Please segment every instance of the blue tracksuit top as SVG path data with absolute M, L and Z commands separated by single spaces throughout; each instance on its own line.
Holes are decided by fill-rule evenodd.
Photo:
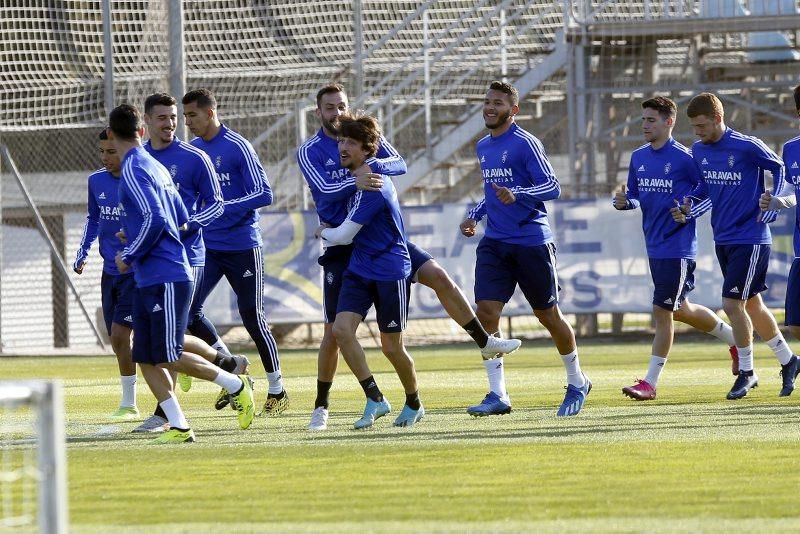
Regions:
M 103 271 L 112 275 L 120 275 L 114 259 L 118 251 L 125 247 L 115 234 L 123 227 L 120 218 L 124 214 L 120 206 L 118 193 L 120 178 L 114 176 L 104 168 L 96 171 L 89 175 L 88 184 L 87 218 L 73 268 L 78 268 L 87 258 L 94 239 L 99 238 L 99 251 L 103 261 Z
M 191 281 L 192 277 L 185 249 L 180 239 L 178 227 L 188 222 L 188 213 L 179 195 L 168 171 L 140 146 L 128 151 L 122 161 L 122 172 L 119 190 L 119 200 L 124 212 L 122 220 L 128 243 L 122 251 L 122 261 L 135 267 L 134 275 L 137 287 L 145 287 L 161 283 Z
M 258 209 L 271 204 L 273 199 L 272 192 L 268 178 L 250 142 L 237 133 L 222 124 L 220 131 L 209 142 L 199 137 L 192 140 L 191 144 L 204 151 L 209 157 L 216 170 L 224 202 L 224 213 L 206 226 L 203 233 L 206 248 L 211 250 L 230 251 L 242 251 L 262 246 Z
M 349 210 L 347 218 L 364 226 L 353 238 L 353 250 L 348 270 L 370 280 L 391 281 L 404 279 L 411 275 L 410 257 L 407 248 L 403 221 L 396 191 L 390 178 L 384 175 L 384 184 L 380 191 L 358 191 L 348 202 Z
M 764 180 L 764 170 L 771 171 L 773 178 L 773 195 L 780 195 L 784 185 L 784 168 L 782 160 L 760 140 L 728 128 L 718 142 L 707 144 L 697 141 L 692 145 L 692 154 L 701 171 L 701 181 L 696 190 L 698 196 L 703 196 L 703 192 L 707 192 L 708 200 L 692 207 L 691 216 L 696 217 L 712 208 L 711 222 L 715 242 L 720 245 L 739 244 L 771 244 L 771 234 L 767 223 L 775 221 L 777 211 L 760 212 L 759 203 L 760 196 L 765 191 Z
M 782 155 L 786 171 L 786 179 L 795 187 L 795 196 L 800 204 L 800 135 L 786 142 L 783 146 Z M 796 207 L 796 212 L 794 234 L 794 251 L 795 257 L 800 258 L 800 207 Z
M 320 221 L 335 227 L 340 225 L 346 218 L 348 201 L 356 192 L 355 180 L 348 170 L 341 166 L 337 140 L 327 136 L 322 128 L 315 135 L 307 139 L 298 149 L 296 157 L 302 173 L 310 189 Z M 396 150 L 385 138 L 381 137 L 376 155 L 367 159 L 366 162 L 374 173 L 391 176 L 403 175 L 407 172 L 406 163 Z
M 686 224 L 675 223 L 669 209 L 676 206 L 675 201 L 682 203 L 684 197 L 689 196 L 699 183 L 700 177 L 699 170 L 689 150 L 683 145 L 670 137 L 666 144 L 658 149 L 654 149 L 649 143 L 635 150 L 631 155 L 627 185 L 628 210 L 641 206 L 643 228 L 648 256 L 655 259 L 667 259 L 678 258 L 695 259 L 697 252 L 696 220 L 692 218 L 688 219 Z
M 485 197 L 469 212 L 468 217 L 477 220 L 487 217 L 486 237 L 508 243 L 529 246 L 543 245 L 552 241 L 553 235 L 548 222 L 544 201 L 560 197 L 560 185 L 541 143 L 537 138 L 514 123 L 507 131 L 496 137 L 488 135 L 478 141 L 476 148 L 483 178 Z M 493 184 L 511 189 L 517 199 L 512 204 L 504 205 L 497 199 Z
M 171 144 L 160 150 L 155 149 L 149 140 L 144 146 L 148 153 L 169 171 L 189 215 L 188 229 L 180 233 L 191 266 L 203 266 L 205 262 L 205 248 L 201 229 L 221 215 L 224 209 L 222 196 L 214 168 L 205 152 L 176 138 Z

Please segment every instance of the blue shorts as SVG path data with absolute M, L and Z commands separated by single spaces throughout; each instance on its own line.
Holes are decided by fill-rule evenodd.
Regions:
M 134 301 L 133 323 L 135 332 L 132 351 L 133 362 L 154 365 L 177 361 L 183 352 L 184 334 L 187 327 L 189 310 L 193 288 L 193 282 L 168 282 L 137 289 Z
M 716 245 L 715 249 L 720 265 L 723 276 L 722 297 L 739 300 L 747 300 L 769 288 L 766 284 L 766 277 L 771 249 L 770 245 L 760 244 L 753 245 L 749 244 L 735 244 L 731 245 Z
M 407 240 L 407 246 L 411 262 L 411 282 L 417 282 L 417 274 L 419 269 L 427 262 L 433 259 L 433 256 L 425 250 L 412 243 Z
M 378 281 L 367 279 L 347 270 L 344 273 L 340 297 L 338 303 L 337 312 L 351 312 L 366 317 L 370 308 L 374 303 L 376 310 L 376 318 L 380 332 L 393 333 L 402 332 L 406 327 L 410 289 L 409 278 L 395 281 Z
M 786 292 L 785 309 L 785 322 L 786 326 L 800 326 L 800 258 L 794 258 L 789 274 Z
M 341 291 L 343 276 L 346 269 L 349 263 L 353 248 L 352 245 L 340 245 L 326 248 L 322 256 L 318 259 L 318 263 L 323 267 L 323 315 L 325 323 L 333 323 L 336 315 L 339 297 Z
M 128 328 L 133 328 L 133 320 L 132 316 L 136 289 L 133 272 L 115 275 L 104 272 L 101 277 L 101 293 L 102 309 L 107 332 L 111 334 L 112 322 Z
M 653 304 L 666 310 L 677 311 L 685 299 L 687 294 L 694 289 L 694 272 L 696 265 L 695 260 L 680 258 L 678 259 L 649 259 L 651 275 L 654 285 Z
M 553 242 L 537 246 L 524 246 L 506 243 L 483 236 L 476 250 L 475 282 L 474 289 L 476 302 L 484 300 L 508 303 L 518 285 L 534 310 L 549 309 L 558 303 L 559 289 L 556 267 L 556 250 Z

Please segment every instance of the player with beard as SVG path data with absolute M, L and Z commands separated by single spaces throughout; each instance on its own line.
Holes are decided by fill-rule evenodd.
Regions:
M 396 176 L 406 173 L 405 161 L 388 141 L 381 135 L 376 153 L 355 169 L 349 170 L 341 166 L 337 142 L 338 118 L 348 111 L 348 100 L 344 88 L 338 84 L 330 84 L 318 90 L 316 114 L 321 126 L 320 130 L 302 144 L 297 153 L 298 163 L 311 191 L 320 221 L 337 227 L 345 220 L 347 213 L 347 200 L 359 190 L 379 191 L 382 185 L 381 175 Z M 352 245 L 328 245 L 318 261 L 323 268 L 323 315 L 326 322 L 318 356 L 317 394 L 309 430 L 324 430 L 327 426 L 329 395 L 338 364 L 338 348 L 332 330 L 341 288 L 342 276 L 350 260 Z M 478 321 L 464 294 L 448 274 L 427 251 L 407 241 L 412 268 L 412 280 L 433 289 L 445 310 L 473 339 L 479 347 L 484 358 L 492 358 L 499 353 L 511 353 L 520 346 L 519 340 L 491 339 Z
M 475 291 L 478 317 L 488 332 L 498 332 L 502 310 L 519 285 L 539 322 L 549 331 L 567 372 L 567 391 L 557 416 L 574 416 L 580 412 L 591 389 L 591 383 L 581 370 L 574 332 L 561 313 L 558 305 L 559 287 L 556 269 L 556 252 L 544 202 L 560 197 L 560 186 L 540 141 L 515 123 L 514 117 L 519 111 L 519 95 L 517 89 L 508 83 L 496 81 L 491 83 L 484 101 L 483 118 L 490 133 L 477 143 L 476 150 L 483 177 L 485 197 L 470 212 L 460 226 L 463 236 L 474 237 L 477 222 L 488 215 L 486 231 L 476 250 Z M 485 361 L 490 390 L 482 402 L 466 409 L 473 416 L 484 416 L 510 413 L 511 401 L 506 389 L 502 357 Z

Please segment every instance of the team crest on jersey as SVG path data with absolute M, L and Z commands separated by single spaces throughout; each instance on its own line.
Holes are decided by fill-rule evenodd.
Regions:
M 504 150 L 501 156 L 501 162 L 504 163 L 506 162 L 508 155 L 508 150 Z
M 326 281 L 328 285 L 332 285 L 334 282 L 334 276 L 332 272 L 328 272 L 326 276 Z
M 664 174 L 669 174 L 671 170 L 671 162 L 667 162 L 664 167 Z
M 173 179 L 177 176 L 178 170 L 178 168 L 176 164 L 174 164 L 169 167 L 169 171 L 170 175 Z
M 735 161 L 734 157 L 731 153 L 728 157 L 728 164 L 730 168 L 733 168 Z
M 218 170 L 221 167 L 222 163 L 222 155 L 218 155 L 215 160 L 215 165 Z

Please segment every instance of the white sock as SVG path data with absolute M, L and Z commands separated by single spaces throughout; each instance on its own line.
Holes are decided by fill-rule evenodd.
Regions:
M 268 384 L 269 382 L 268 393 L 271 394 L 280 394 L 284 389 L 281 372 L 279 368 L 278 370 L 267 374 Z
M 729 347 L 735 345 L 735 341 L 733 335 L 732 328 L 728 324 L 721 320 L 719 320 L 717 325 L 712 330 L 707 333 L 721 340 L 726 343 Z
M 577 349 L 568 354 L 560 356 L 567 372 L 567 380 L 568 384 L 578 387 L 584 387 L 586 380 L 581 370 L 577 350 Z
M 230 393 L 236 393 L 242 388 L 242 382 L 239 377 L 220 368 L 217 375 L 212 382 L 227 390 Z
M 774 353 L 782 366 L 788 363 L 793 355 L 792 351 L 789 347 L 781 333 L 779 331 L 778 335 L 766 342 L 767 344 Z
M 232 355 L 228 348 L 221 338 L 217 338 L 217 340 L 210 346 L 216 350 L 222 353 L 227 356 L 231 356 Z
M 120 379 L 122 390 L 122 398 L 120 403 L 120 407 L 136 407 L 136 389 L 137 375 L 135 374 L 129 376 L 121 375 Z
M 498 395 L 502 400 L 508 400 L 508 395 L 506 388 L 504 374 L 504 360 L 502 356 L 488 360 L 484 360 L 483 363 L 486 369 L 489 382 L 490 391 L 491 391 Z
M 170 395 L 168 399 L 159 403 L 162 409 L 167 416 L 170 427 L 172 427 L 186 430 L 190 428 L 188 423 L 177 400 L 174 396 Z
M 667 360 L 667 358 L 654 355 L 651 355 L 650 362 L 645 380 L 647 382 L 654 388 L 655 388 L 660 377 L 660 375 Z
M 739 361 L 739 367 L 740 371 L 753 371 L 753 347 L 754 346 L 750 345 L 746 347 L 741 347 L 737 346 L 738 355 Z

